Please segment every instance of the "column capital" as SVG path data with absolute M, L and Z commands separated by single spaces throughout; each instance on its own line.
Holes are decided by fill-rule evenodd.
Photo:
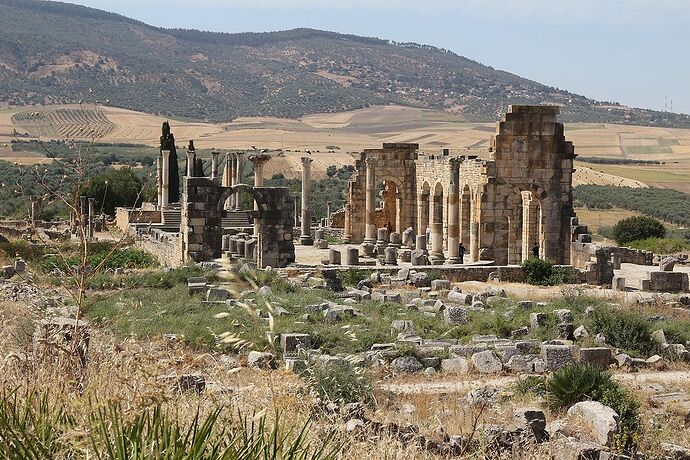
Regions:
M 270 155 L 266 153 L 258 153 L 256 154 L 252 154 L 248 157 L 249 161 L 250 161 L 256 165 L 264 164 L 265 163 L 270 160 Z
M 303 166 L 307 166 L 311 164 L 312 160 L 313 161 L 311 157 L 306 156 L 302 156 L 301 159 Z
M 450 157 L 448 161 L 451 168 L 458 168 L 463 161 L 463 159 L 459 157 Z
M 373 157 L 366 157 L 365 160 L 366 166 L 369 167 L 374 167 L 376 164 L 377 159 Z
M 162 157 L 165 158 L 169 158 L 171 151 L 169 150 L 162 150 L 161 153 Z

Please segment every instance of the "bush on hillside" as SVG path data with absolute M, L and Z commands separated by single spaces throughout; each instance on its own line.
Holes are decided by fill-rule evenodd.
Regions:
M 665 238 L 666 230 L 663 224 L 656 219 L 646 216 L 633 216 L 621 220 L 613 227 L 612 234 L 615 241 L 620 245 L 627 244 L 634 241 L 652 238 Z

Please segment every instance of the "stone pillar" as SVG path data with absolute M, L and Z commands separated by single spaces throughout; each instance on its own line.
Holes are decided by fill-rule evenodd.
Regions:
M 384 253 L 385 251 L 385 265 L 392 266 L 396 266 L 397 264 L 397 249 L 394 247 L 390 247 L 390 246 L 385 248 Z
M 295 228 L 300 227 L 300 210 L 299 205 L 300 203 L 299 198 L 300 200 L 300 195 L 296 194 L 293 198 L 294 198 L 294 226 Z
M 313 240 L 311 236 L 311 219 L 310 204 L 311 182 L 310 172 L 312 159 L 308 157 L 302 157 L 302 163 L 303 167 L 302 174 L 302 219 L 300 244 L 309 246 L 313 245 Z
M 326 219 L 327 225 L 326 225 L 329 229 L 331 226 L 331 207 L 332 203 L 331 201 L 327 201 L 326 203 L 327 211 Z
M 378 255 L 382 255 L 384 250 L 388 246 L 389 237 L 387 227 L 377 229 L 377 235 L 376 246 Z
M 157 182 L 157 205 L 159 209 L 161 207 L 162 199 L 162 155 L 156 157 Z
M 262 187 L 264 180 L 264 164 L 269 161 L 270 157 L 268 154 L 258 154 L 250 155 L 249 160 L 254 164 L 254 187 Z M 254 222 L 254 236 L 258 238 L 261 232 L 259 223 L 257 218 Z M 255 212 L 258 216 L 258 203 L 254 202 L 254 208 Z
M 354 247 L 348 247 L 346 253 L 346 260 L 345 265 L 351 266 L 355 266 L 359 265 L 359 252 L 358 248 Z
M 448 245 L 449 263 L 454 264 L 459 263 L 459 245 L 460 241 L 459 228 L 459 187 L 460 177 L 459 168 L 461 160 L 458 158 L 449 158 L 450 172 L 450 179 L 448 201 Z
M 196 157 L 195 155 L 195 151 L 193 150 L 188 150 L 187 153 L 187 167 L 186 176 L 189 177 L 193 177 L 194 175 L 194 165 Z
M 329 249 L 329 264 L 332 265 L 341 265 L 341 253 L 339 250 L 333 249 Z
M 364 243 L 372 245 L 376 243 L 376 211 L 375 207 L 376 187 L 376 177 L 375 170 L 376 158 L 366 158 L 366 183 L 365 234 Z
M 225 156 L 223 173 L 222 180 L 222 187 L 231 187 L 233 178 L 232 163 L 231 157 L 229 153 Z M 233 194 L 224 202 L 224 210 L 227 211 L 234 209 Z
M 88 198 L 88 205 L 87 230 L 87 236 L 90 240 L 94 238 L 94 232 L 95 208 L 95 198 Z
M 344 235 L 343 239 L 345 243 L 350 243 L 352 239 L 351 224 L 351 204 L 346 202 L 345 206 L 344 227 Z
M 211 165 L 211 179 L 213 180 L 218 178 L 219 177 L 218 172 L 218 160 L 219 152 L 215 151 L 212 152 Z
M 426 235 L 417 235 L 416 238 L 415 245 L 415 249 L 423 251 L 424 254 L 427 254 L 427 239 Z
M 30 220 L 32 228 L 33 226 L 34 228 L 36 223 L 37 217 L 37 201 L 36 197 L 32 196 L 31 199 Z
M 470 259 L 473 263 L 479 260 L 479 239 L 480 226 L 479 221 L 480 217 L 479 204 L 481 201 L 481 194 L 478 193 L 471 207 L 470 230 Z
M 432 214 L 433 218 L 430 235 L 431 237 L 431 247 L 430 260 L 433 265 L 441 265 L 445 260 L 443 249 L 443 197 L 435 195 L 433 205 L 434 209 Z
M 254 166 L 254 186 L 259 187 L 263 186 L 264 178 L 264 164 L 271 158 L 267 155 L 263 154 L 257 154 L 249 157 L 252 162 Z
M 167 208 L 169 201 L 169 170 L 170 150 L 162 150 L 162 174 L 161 197 L 161 202 L 160 204 L 161 208 Z
M 88 238 L 87 230 L 88 206 L 88 201 L 86 196 L 80 196 L 80 206 L 79 229 L 83 232 L 84 236 Z
M 242 181 L 242 170 L 241 153 L 235 153 L 235 181 L 233 185 L 239 185 Z M 242 194 L 239 192 L 232 195 L 235 196 L 235 210 L 240 211 L 242 207 Z
M 235 154 L 231 153 L 229 155 L 228 153 L 230 165 L 229 178 L 229 186 L 232 186 L 236 184 L 236 177 L 237 163 L 236 159 Z M 236 209 L 237 194 L 231 194 L 229 201 L 229 210 L 231 211 Z

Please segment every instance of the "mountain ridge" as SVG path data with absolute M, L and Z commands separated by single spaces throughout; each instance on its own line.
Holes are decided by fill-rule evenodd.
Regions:
M 441 48 L 413 43 L 398 43 L 382 39 L 303 28 L 284 31 L 232 33 L 156 27 L 122 15 L 73 4 L 35 0 L 0 0 L 0 100 L 13 105 L 69 103 L 98 98 L 119 107 L 156 114 L 219 122 L 227 121 L 240 116 L 274 116 L 294 118 L 317 112 L 339 112 L 377 105 L 396 104 L 458 114 L 470 121 L 493 121 L 511 103 L 551 103 L 563 106 L 562 117 L 565 121 L 611 122 L 658 126 L 690 127 L 690 118 L 685 115 L 624 107 L 616 103 L 602 102 L 552 87 L 488 66 Z

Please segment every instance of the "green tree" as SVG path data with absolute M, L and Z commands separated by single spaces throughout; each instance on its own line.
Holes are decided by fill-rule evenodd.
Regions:
M 90 179 L 85 188 L 84 194 L 88 197 L 96 199 L 96 210 L 101 210 L 107 214 L 114 215 L 116 207 L 132 207 L 140 203 L 141 199 L 140 193 L 143 187 L 143 180 L 128 167 L 120 169 L 111 169 L 107 174 L 94 176 Z
M 612 235 L 615 241 L 619 244 L 627 244 L 633 241 L 641 240 L 649 238 L 662 238 L 666 235 L 666 230 L 663 224 L 659 221 L 651 217 L 645 216 L 633 216 L 621 220 L 612 228 Z
M 164 121 L 162 127 L 162 134 L 160 138 L 160 150 L 170 150 L 169 167 L 169 173 L 168 177 L 169 181 L 169 203 L 174 203 L 179 201 L 180 193 L 180 188 L 179 169 L 174 136 L 171 131 L 169 121 Z
M 326 173 L 329 178 L 331 178 L 335 176 L 337 174 L 338 170 L 336 166 L 332 165 L 331 165 L 327 167 Z

